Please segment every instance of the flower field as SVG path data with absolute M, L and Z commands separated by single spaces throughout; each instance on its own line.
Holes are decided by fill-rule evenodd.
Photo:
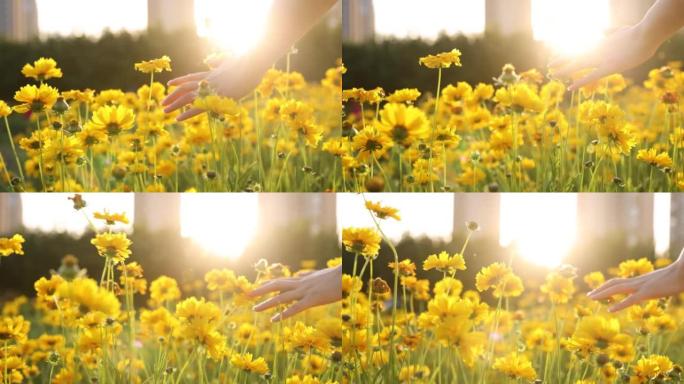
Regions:
M 540 284 L 534 284 L 517 270 L 515 259 L 492 263 L 476 273 L 474 286 L 464 286 L 459 277 L 468 267 L 468 241 L 479 226 L 469 221 L 463 229 L 466 236 L 461 250 L 454 254 L 443 252 L 432 255 L 400 255 L 383 231 L 383 220 L 400 220 L 398 209 L 367 201 L 365 206 L 375 222 L 375 227 L 352 227 L 343 229 L 343 243 L 349 258 L 343 262 L 352 266 L 343 277 L 343 351 L 351 383 L 566 383 L 573 384 L 628 383 L 683 383 L 684 343 L 682 297 L 648 301 L 616 313 L 608 313 L 607 302 L 592 301 L 584 294 L 603 283 L 607 276 L 634 277 L 668 265 L 670 259 L 649 260 L 645 258 L 626 260 L 606 272 L 596 271 L 578 277 L 576 268 L 566 265 L 551 270 Z M 389 247 L 395 259 L 388 265 L 373 265 L 381 247 Z M 393 282 L 376 277 L 378 268 L 393 270 Z M 420 278 L 423 271 L 441 271 L 441 278 L 437 281 Z M 615 295 L 611 300 L 622 300 Z
M 681 166 L 684 141 L 680 105 L 684 89 L 684 78 L 679 61 L 651 70 L 644 84 L 634 84 L 616 73 L 572 92 L 567 91 L 565 83 L 549 74 L 545 75 L 534 69 L 519 74 L 510 63 L 504 66 L 501 74 L 489 84 L 443 84 L 443 71 L 457 71 L 461 64 L 459 50 L 455 50 L 421 58 L 417 64 L 435 72 L 436 87 L 434 95 L 422 95 L 418 89 L 401 89 L 387 93 L 380 87 L 373 89 L 350 88 L 343 91 L 346 112 L 344 135 L 348 138 L 346 152 L 342 157 L 345 177 L 344 189 L 350 191 L 675 191 L 684 189 L 684 171 Z
M 337 150 L 340 125 L 340 101 L 342 66 L 331 68 L 318 84 L 308 82 L 296 71 L 269 69 L 254 92 L 238 101 L 216 95 L 206 82 L 202 83 L 192 106 L 206 112 L 180 123 L 175 120 L 179 113 L 165 113 L 160 103 L 173 88 L 154 81 L 155 74 L 171 70 L 171 59 L 165 57 L 137 63 L 131 68 L 141 72 L 141 87 L 134 92 L 112 89 L 96 91 L 90 89 L 61 91 L 49 85 L 51 79 L 63 77 L 63 73 L 54 60 L 42 58 L 24 67 L 22 72 L 32 83 L 22 87 L 15 94 L 14 105 L 0 100 L 0 119 L 4 129 L 2 142 L 12 154 L 11 160 L 0 157 L 0 191 L 58 191 L 69 192 L 92 191 L 146 191 L 150 192 L 177 191 L 320 191 L 337 189 L 339 168 Z M 11 124 L 9 120 L 23 122 L 21 129 Z M 24 115 L 10 119 L 11 114 Z
M 74 208 L 89 222 L 100 220 L 106 223 L 105 230 L 96 233 L 91 241 L 94 252 L 80 257 L 102 257 L 105 262 L 100 275 L 90 277 L 73 254 L 66 256 L 57 270 L 35 281 L 35 297 L 18 296 L 0 304 L 0 383 L 168 383 L 333 383 L 341 381 L 341 323 L 338 306 L 318 307 L 294 318 L 271 324 L 269 313 L 258 314 L 251 309 L 256 300 L 248 295 L 254 287 L 273 278 L 296 275 L 306 271 L 292 272 L 287 266 L 260 261 L 255 265 L 256 277 L 254 281 L 227 269 L 212 269 L 200 280 L 180 283 L 170 276 L 161 276 L 147 283 L 143 268 L 130 249 L 131 241 L 125 233 L 113 229 L 115 224 L 128 222 L 126 215 L 106 212 L 87 212 L 84 201 L 77 195 L 73 198 Z M 0 260 L 5 257 L 32 257 L 23 253 L 24 238 L 18 234 L 8 238 L 0 238 Z M 340 265 L 340 257 L 329 261 L 329 265 Z

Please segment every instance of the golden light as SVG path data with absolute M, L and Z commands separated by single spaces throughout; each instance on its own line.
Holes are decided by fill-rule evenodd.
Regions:
M 522 194 L 510 193 L 501 195 L 500 238 L 500 244 L 505 247 L 513 245 L 518 251 L 521 257 L 532 263 L 550 268 L 560 265 L 574 244 L 576 237 L 577 203 L 577 196 L 573 194 L 561 193 L 557 194 L 547 193 L 526 193 Z
M 242 255 L 256 233 L 258 208 L 258 196 L 254 194 L 237 194 L 203 193 L 201 194 L 183 194 L 181 198 L 181 236 L 192 239 L 196 244 L 209 253 L 225 258 L 235 260 Z
M 546 43 L 559 54 L 571 55 L 585 52 L 597 44 L 604 35 L 604 31 L 610 26 L 610 5 L 608 0 L 532 0 L 532 26 L 535 39 Z
M 272 0 L 245 1 L 227 0 L 196 0 L 195 13 L 198 36 L 207 37 L 215 43 L 218 48 L 238 56 L 243 55 L 256 47 L 264 33 Z

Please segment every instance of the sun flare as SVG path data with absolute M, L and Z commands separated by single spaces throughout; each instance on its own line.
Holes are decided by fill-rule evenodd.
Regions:
M 558 194 L 526 193 L 524 194 L 502 194 L 501 200 L 500 245 L 505 246 L 512 245 L 516 247 L 521 257 L 532 263 L 543 266 L 552 267 L 560 265 L 575 242 L 576 236 L 577 198 L 575 194 Z
M 263 34 L 272 0 L 248 1 L 197 0 L 195 10 L 198 35 L 212 40 L 219 48 L 239 56 L 245 54 L 256 46 Z
M 255 235 L 257 223 L 258 201 L 256 195 L 248 194 L 232 194 L 228 196 L 218 193 L 204 193 L 195 195 L 189 194 L 184 194 L 181 199 L 181 236 L 190 238 L 199 246 L 206 251 L 221 257 L 234 260 L 239 258 Z
M 535 39 L 545 42 L 557 53 L 567 55 L 579 54 L 588 50 L 599 42 L 604 35 L 605 30 L 610 26 L 610 9 L 608 0 L 562 0 L 558 1 L 538 0 L 533 0 L 532 7 L 532 19 L 533 31 Z

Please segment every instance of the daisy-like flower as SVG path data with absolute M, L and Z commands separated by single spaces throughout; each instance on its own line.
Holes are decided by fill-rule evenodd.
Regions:
M 372 212 L 376 217 L 380 219 L 393 218 L 398 221 L 402 219 L 400 217 L 398 214 L 398 209 L 392 207 L 386 206 L 382 206 L 379 202 L 365 201 L 365 208 Z
M 462 254 L 458 253 L 451 256 L 445 251 L 443 251 L 438 254 L 429 255 L 423 263 L 423 269 L 427 271 L 432 269 L 436 269 L 440 271 L 452 273 L 458 270 L 466 270 L 466 266 L 464 258 Z
M 575 292 L 575 287 L 573 283 L 573 277 L 567 277 L 562 274 L 563 273 L 553 272 L 547 275 L 545 283 L 539 288 L 542 292 L 547 294 L 552 303 L 559 304 L 567 303 Z
M 399 377 L 400 383 L 425 383 L 429 381 L 430 377 L 430 370 L 428 366 L 422 365 L 409 365 L 404 367 L 400 370 Z
M 254 359 L 252 353 L 247 353 L 243 354 L 236 354 L 230 359 L 230 363 L 237 368 L 247 372 L 254 373 L 260 375 L 265 375 L 269 370 L 268 366 L 266 362 L 263 357 L 261 357 Z
M 128 239 L 126 233 L 100 233 L 102 234 L 97 234 L 95 238 L 91 240 L 91 244 L 95 245 L 100 256 L 113 259 L 117 263 L 122 262 L 130 256 L 131 252 L 129 248 L 132 242 Z
M 165 302 L 172 301 L 179 299 L 181 295 L 180 289 L 178 287 L 176 280 L 170 277 L 162 275 L 153 281 L 150 286 L 150 296 L 152 300 L 156 303 L 160 304 Z
M 110 136 L 115 136 L 124 131 L 130 130 L 133 126 L 135 122 L 135 116 L 132 109 L 121 105 L 116 106 L 104 106 L 94 111 L 92 118 L 86 125 L 86 129 L 95 129 L 105 132 Z
M 23 68 L 21 72 L 24 76 L 28 78 L 32 78 L 42 82 L 51 78 L 61 78 L 63 74 L 60 68 L 58 68 L 55 60 L 51 58 L 43 58 L 41 57 L 33 63 L 33 65 L 26 63 Z
M 448 52 L 445 52 L 434 55 L 430 55 L 423 57 L 419 59 L 419 64 L 427 67 L 432 69 L 441 68 L 448 68 L 452 66 L 452 65 L 460 67 L 461 63 L 460 59 L 461 53 L 458 49 L 454 49 Z
M 59 94 L 57 89 L 42 83 L 39 87 L 32 85 L 27 85 L 20 88 L 20 90 L 15 93 L 14 99 L 22 104 L 20 104 L 13 107 L 14 111 L 21 113 L 28 113 L 26 112 L 39 113 L 45 111 L 53 106 L 57 100 Z
M 380 118 L 379 127 L 381 131 L 391 138 L 397 144 L 408 148 L 416 141 L 427 138 L 429 125 L 427 117 L 423 111 L 415 107 L 402 104 L 389 103 L 385 105 L 380 113 Z
M 106 210 L 103 212 L 94 212 L 94 219 L 104 220 L 107 225 L 114 225 L 118 222 L 124 224 L 128 224 L 129 222 L 128 218 L 127 218 L 125 213 L 110 213 Z
M 382 238 L 374 228 L 343 228 L 342 240 L 347 252 L 358 253 L 366 257 L 375 258 L 379 251 Z
M 9 116 L 12 112 L 12 110 L 4 101 L 0 100 L 0 117 L 4 117 Z
M 234 291 L 236 287 L 236 276 L 234 272 L 230 270 L 226 269 L 213 269 L 205 274 L 205 280 L 207 284 L 207 288 L 211 291 L 217 291 L 225 293 Z
M 421 93 L 418 89 L 414 88 L 409 89 L 405 87 L 404 89 L 400 89 L 396 91 L 387 97 L 386 100 L 391 103 L 411 103 L 418 99 L 421 95 Z
M 22 244 L 26 241 L 21 234 L 16 234 L 9 238 L 0 238 L 0 256 L 4 256 L 6 257 L 12 255 L 12 254 L 23 255 L 24 253 Z
M 516 352 L 512 352 L 504 357 L 497 358 L 494 363 L 493 369 L 501 372 L 513 379 L 519 379 L 534 380 L 536 377 L 536 373 L 530 361 L 525 355 Z
M 134 65 L 135 70 L 145 73 L 149 74 L 154 73 L 159 73 L 163 71 L 171 71 L 171 60 L 166 54 L 160 58 L 153 59 L 148 61 L 143 61 L 139 62 Z
M 673 163 L 672 159 L 667 152 L 658 152 L 656 148 L 652 148 L 648 149 L 642 149 L 637 152 L 637 160 L 640 160 L 652 166 L 660 168 L 668 168 L 672 167 Z
M 240 109 L 236 102 L 232 99 L 223 97 L 216 95 L 208 95 L 208 96 L 196 98 L 192 106 L 206 112 L 212 117 L 217 118 L 228 115 L 229 116 L 235 116 L 240 113 Z
M 23 318 L 23 316 L 7 317 L 0 317 L 0 344 L 9 342 L 20 343 L 26 340 L 30 327 L 30 323 Z
M 497 298 L 502 297 L 516 297 L 523 293 L 524 287 L 520 278 L 514 274 L 511 268 L 499 261 L 481 269 L 476 276 L 476 289 L 481 292 L 491 289 L 493 296 Z

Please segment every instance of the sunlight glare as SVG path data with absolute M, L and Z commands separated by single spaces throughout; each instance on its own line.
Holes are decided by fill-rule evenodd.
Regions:
M 219 48 L 237 56 L 243 55 L 256 47 L 258 43 L 263 36 L 272 0 L 245 1 L 231 0 L 196 0 L 195 11 L 195 18 L 197 26 L 198 36 L 207 37 Z
M 181 236 L 191 239 L 205 251 L 227 259 L 236 260 L 242 255 L 256 233 L 258 210 L 258 196 L 254 194 L 236 194 L 203 193 L 199 194 L 182 194 L 181 199 Z
M 576 238 L 577 200 L 576 194 L 526 193 L 522 194 L 501 194 L 500 244 L 505 247 L 512 245 L 516 247 L 523 258 L 532 263 L 551 268 L 560 265 L 573 246 Z
M 654 232 L 655 254 L 657 256 L 666 255 L 669 250 L 670 241 L 671 207 L 671 194 L 667 193 L 655 193 L 653 198 L 654 202 L 654 222 L 653 228 Z
M 579 54 L 587 51 L 597 44 L 604 35 L 604 31 L 610 26 L 610 5 L 608 0 L 558 0 L 554 1 L 542 0 L 532 0 L 532 22 L 534 38 L 546 43 L 559 54 L 572 55 Z

